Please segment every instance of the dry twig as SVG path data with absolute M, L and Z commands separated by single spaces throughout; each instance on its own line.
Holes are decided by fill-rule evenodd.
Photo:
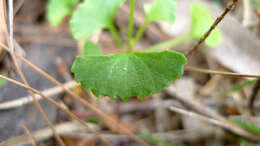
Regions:
M 76 132 L 80 132 L 78 131 L 85 132 L 89 130 L 85 127 L 80 125 L 74 121 L 75 122 L 67 122 L 57 125 L 53 126 L 55 127 L 55 129 L 59 135 Z M 25 135 L 21 136 L 14 137 L 0 143 L 0 146 L 12 146 L 14 145 L 19 146 L 23 145 L 30 144 L 30 139 Z M 36 131 L 32 133 L 32 135 L 35 139 L 36 143 L 37 142 L 49 139 L 50 138 L 54 135 L 49 127 L 46 128 L 42 129 Z M 93 129 L 97 128 L 94 125 L 90 124 L 87 125 Z M 95 133 L 94 135 L 96 136 Z
M 220 71 L 205 69 L 195 67 L 189 66 L 185 66 L 184 70 L 186 71 L 195 72 L 210 74 L 222 75 L 227 76 L 241 78 L 260 78 L 260 75 L 243 74 L 228 72 Z
M 110 121 L 112 124 L 117 125 L 119 129 L 120 129 L 130 136 L 142 145 L 147 145 L 145 141 L 144 141 L 127 128 L 120 124 L 115 120 L 109 116 L 107 115 L 103 112 L 93 105 L 91 104 L 87 101 L 80 97 L 79 95 L 72 91 L 64 87 L 62 83 L 60 83 L 60 82 L 38 67 L 30 62 L 30 61 L 19 55 L 15 53 L 13 54 L 19 59 L 20 59 L 29 66 L 33 68 L 34 70 L 38 72 L 42 75 L 47 79 L 49 80 L 58 86 L 59 86 L 67 93 L 73 98 L 76 100 L 80 101 L 83 105 L 95 112 L 100 116 L 106 120 Z M 0 47 L 1 46 L 8 51 L 10 51 L 10 49 L 4 45 L 0 43 Z
M 109 145 L 112 145 L 103 138 L 94 130 L 89 127 L 88 124 L 87 124 L 72 113 L 62 105 L 61 105 L 51 98 L 43 94 L 39 91 L 29 86 L 17 81 L 2 75 L 0 75 L 0 79 L 1 78 L 15 84 L 33 92 L 41 96 L 51 103 L 58 107 L 60 109 L 64 112 L 71 117 L 76 120 L 84 126 L 85 126 L 92 132 L 97 136 L 99 137 L 105 142 Z
M 194 96 L 190 94 L 185 92 L 181 92 L 181 90 L 176 87 L 171 86 L 171 87 L 166 89 L 167 93 L 175 97 L 175 98 L 183 103 L 187 106 L 197 111 L 198 112 L 203 114 L 207 116 L 215 119 L 227 125 L 226 128 L 227 129 L 238 135 L 242 136 L 251 140 L 252 140 L 256 141 L 260 139 L 260 136 L 257 136 L 241 128 L 230 121 L 228 120 L 224 117 L 216 112 L 216 111 L 205 105 L 198 100 L 193 97 L 188 97 L 190 96 Z M 190 88 L 189 85 L 185 84 L 186 88 Z
M 260 87 L 260 80 L 258 80 L 256 84 L 254 86 L 252 94 L 250 95 L 249 102 L 249 108 L 252 115 L 255 115 L 254 108 L 254 102 L 258 94 Z
M 13 0 L 7 0 L 8 6 L 8 24 L 9 32 L 8 30 L 9 34 L 9 44 L 11 51 L 11 55 L 14 51 L 14 44 L 13 39 L 14 41 L 13 36 L 13 22 L 14 18 L 13 11 Z
M 173 141 L 177 143 L 190 141 L 194 141 L 194 139 L 209 137 L 216 132 L 211 128 L 210 127 L 206 128 L 208 129 L 199 127 L 199 128 L 187 130 L 181 130 L 158 133 L 152 133 L 151 135 L 155 136 L 168 141 Z M 68 136 L 73 138 L 84 139 L 93 139 L 97 136 L 91 133 L 90 133 L 83 127 L 74 122 L 67 122 L 57 125 L 55 125 L 55 129 L 59 135 L 64 136 Z M 30 144 L 30 141 L 27 136 L 23 135 L 24 136 L 18 136 L 5 141 L 0 143 L 0 146 L 15 145 L 19 146 L 21 145 Z M 45 140 L 53 136 L 53 134 L 50 129 L 51 128 L 45 128 L 39 130 L 32 133 L 33 136 L 37 142 Z M 105 134 L 102 132 L 101 136 L 111 141 L 116 142 L 128 141 L 131 137 L 127 135 L 123 135 L 107 133 Z M 91 125 L 94 129 L 94 126 L 90 124 L 90 127 Z M 200 132 L 200 134 L 196 133 Z
M 29 85 L 26 78 L 25 77 L 18 63 L 14 54 L 14 47 L 13 30 L 13 0 L 8 0 L 8 18 L 9 22 L 8 24 L 9 32 L 5 31 L 7 32 L 6 34 L 7 38 L 9 35 L 9 39 L 8 44 L 10 48 L 10 50 L 11 56 L 19 75 L 22 79 L 25 84 L 26 85 L 28 86 Z M 35 105 L 39 110 L 43 118 L 49 127 L 51 128 L 53 132 L 55 137 L 59 143 L 63 146 L 65 146 L 64 142 L 62 140 L 56 132 L 51 122 L 48 118 L 48 116 L 47 116 L 39 102 L 37 101 L 34 95 L 31 91 L 28 90 L 28 92 L 32 97 Z M 4 13 L 6 12 L 2 11 L 2 16 L 1 16 L 3 19 L 4 20 L 4 24 L 6 24 L 5 20 L 4 19 Z M 2 7 L 3 5 L 3 0 L 2 2 Z M 6 29 L 7 31 L 7 28 Z
M 195 118 L 208 123 L 212 123 L 213 124 L 221 127 L 226 129 L 230 129 L 229 128 L 228 126 L 230 125 L 227 125 L 224 123 L 215 119 L 211 118 L 209 118 L 205 116 L 189 111 L 179 108 L 172 106 L 171 106 L 168 108 L 172 111 L 185 115 Z
M 29 138 L 33 146 L 36 146 L 36 143 L 31 133 L 27 127 L 26 126 L 25 124 L 23 127 L 25 132 Z
M 187 57 L 193 53 L 205 40 L 215 28 L 223 19 L 227 13 L 231 11 L 238 1 L 239 0 L 233 0 L 231 4 L 227 6 L 223 13 L 218 17 L 210 28 L 198 42 L 192 49 L 185 54 L 186 58 Z
M 9 109 L 16 108 L 23 106 L 32 102 L 33 102 L 32 96 L 29 95 L 25 97 L 21 97 L 17 99 L 12 101 L 8 101 L 3 103 L 0 103 L 0 110 L 5 110 Z M 60 87 L 57 86 L 40 92 L 43 92 L 41 93 L 47 96 L 51 96 L 61 93 L 63 91 L 65 91 Z M 69 89 L 73 88 L 79 85 L 74 81 L 70 81 L 70 82 L 65 83 L 64 86 Z M 40 100 L 43 98 L 37 94 L 35 94 L 35 95 L 36 100 Z

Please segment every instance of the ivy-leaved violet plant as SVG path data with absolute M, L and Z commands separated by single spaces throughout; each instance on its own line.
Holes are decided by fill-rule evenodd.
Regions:
M 160 92 L 164 88 L 170 85 L 175 80 L 183 75 L 183 67 L 187 62 L 186 57 L 181 53 L 175 51 L 167 50 L 152 52 L 134 52 L 134 48 L 136 44 L 141 38 L 148 24 L 157 21 L 165 21 L 173 24 L 175 20 L 175 16 L 176 0 L 153 0 L 153 2 L 144 5 L 144 9 L 146 16 L 142 25 L 137 31 L 135 35 L 133 34 L 134 20 L 135 0 L 129 0 L 130 7 L 128 33 L 128 39 L 125 45 L 118 32 L 114 24 L 114 17 L 120 6 L 126 2 L 126 0 L 84 0 L 82 3 L 77 0 L 49 0 L 47 7 L 47 18 L 53 26 L 58 25 L 65 16 L 72 14 L 70 21 L 71 33 L 76 40 L 84 40 L 94 32 L 101 29 L 106 29 L 110 31 L 116 43 L 123 53 L 115 54 L 103 55 L 98 45 L 88 41 L 85 42 L 83 49 L 83 56 L 77 56 L 74 62 L 71 70 L 75 75 L 75 80 L 81 83 L 82 87 L 88 91 L 93 92 L 95 96 L 108 96 L 112 98 L 118 97 L 125 101 L 131 97 L 136 95 L 140 99 L 144 98 L 152 94 Z M 193 29 L 197 29 L 197 25 L 193 24 Z M 202 34 L 205 30 L 200 30 Z M 195 23 L 198 23 L 197 18 Z M 168 46 L 163 49 L 169 48 Z M 74 7 L 77 7 L 74 11 Z

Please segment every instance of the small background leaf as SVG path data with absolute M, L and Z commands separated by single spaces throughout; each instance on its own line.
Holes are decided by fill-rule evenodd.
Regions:
M 74 4 L 79 1 L 77 0 L 49 0 L 47 4 L 47 18 L 50 23 L 54 26 L 55 26 L 59 25 L 63 18 L 68 15 L 72 13 Z
M 259 146 L 260 144 L 260 142 L 254 143 L 242 138 L 239 138 L 240 143 L 241 145 L 239 146 Z
M 86 55 L 102 55 L 102 52 L 100 48 L 97 44 L 94 44 L 94 43 L 90 41 L 86 41 L 83 48 L 84 50 L 83 54 Z
M 8 82 L 6 80 L 2 79 L 0 79 L 0 88 L 7 84 Z M 6 74 L 1 74 L 6 76 L 8 75 Z
M 148 4 L 145 5 L 144 8 L 147 18 L 148 16 L 149 21 L 168 21 L 166 22 L 173 23 L 175 21 L 175 17 L 176 1 L 174 0 L 154 0 L 152 3 Z
M 132 96 L 137 96 L 141 98 L 147 97 L 151 94 L 159 92 L 165 87 L 170 85 L 176 78 L 182 76 L 183 72 L 183 66 L 186 62 L 186 59 L 183 54 L 173 51 L 164 51 L 162 52 L 137 52 L 125 54 L 120 54 L 100 56 L 78 56 L 72 67 L 72 72 L 76 73 L 75 74 L 75 80 L 81 83 L 83 88 L 88 91 L 92 91 L 96 96 L 102 96 L 100 95 L 108 96 L 113 98 L 118 97 L 125 100 Z
M 231 119 L 231 121 L 235 123 L 241 127 L 242 128 L 251 132 L 258 134 L 260 134 L 260 126 L 257 125 L 249 122 L 235 119 Z
M 197 3 L 193 3 L 190 7 L 190 11 L 192 19 L 192 24 L 190 32 L 192 37 L 195 39 L 199 39 L 203 37 L 203 36 L 209 29 L 214 22 L 213 18 L 212 17 L 208 11 L 201 5 Z M 221 32 L 219 28 L 215 28 L 207 38 L 205 41 L 205 44 L 211 47 L 214 47 L 218 45 L 221 41 Z
M 99 123 L 99 120 L 94 117 L 91 117 L 87 118 L 87 121 L 88 123 L 97 124 Z
M 175 145 L 169 142 L 165 141 L 150 134 L 139 131 L 138 134 L 139 136 L 147 141 L 149 141 L 149 142 L 157 145 L 158 146 L 175 146 Z
M 260 2 L 257 0 L 253 0 L 252 4 L 253 3 L 252 5 L 255 10 L 260 10 Z
M 249 122 L 236 119 L 231 119 L 231 121 L 235 123 L 241 127 L 242 128 L 250 132 L 257 133 L 255 134 L 260 134 L 260 126 Z M 260 142 L 258 142 L 254 143 L 247 140 L 241 137 L 239 137 L 239 139 L 241 146 L 259 146 L 260 144 Z
M 247 80 L 242 83 L 239 84 L 234 86 L 226 91 L 227 94 L 238 91 L 243 88 L 247 86 L 252 85 L 256 83 L 258 83 L 256 82 L 260 79 L 250 79 L 252 80 Z
M 125 1 L 126 0 L 86 0 L 81 4 L 79 5 L 77 10 L 73 13 L 72 18 L 70 22 L 72 33 L 75 39 L 79 40 L 83 39 L 87 37 L 96 30 L 101 29 L 109 28 L 113 23 L 113 19 L 115 14 L 118 9 Z

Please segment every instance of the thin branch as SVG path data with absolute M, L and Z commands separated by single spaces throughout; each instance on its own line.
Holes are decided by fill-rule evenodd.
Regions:
M 35 105 L 39 110 L 43 118 L 47 124 L 53 131 L 55 137 L 59 143 L 63 146 L 65 146 L 65 144 L 58 134 L 57 133 L 54 128 L 51 122 L 48 118 L 48 117 L 45 112 L 44 110 L 38 101 L 33 93 L 33 91 L 32 93 L 29 89 L 28 92 L 31 96 Z M 17 69 L 18 73 L 22 79 L 25 85 L 28 86 L 29 86 L 28 82 L 23 73 L 17 61 L 15 56 L 13 55 L 12 54 L 12 58 Z
M 223 123 L 227 126 L 229 131 L 231 131 L 236 134 L 242 136 L 246 138 L 254 141 L 258 141 L 260 138 L 260 136 L 257 136 L 241 128 L 237 125 L 228 120 L 224 117 L 211 108 L 205 105 L 201 102 L 199 100 L 195 99 L 194 95 L 191 94 L 193 93 L 183 93 L 183 90 L 180 90 L 179 87 L 174 88 L 172 85 L 171 87 L 167 88 L 166 91 L 169 94 L 175 97 L 175 98 L 183 103 L 188 107 L 189 107 L 200 113 L 201 113 L 207 116 L 208 117 L 210 117 L 222 122 Z M 185 85 L 188 86 L 190 85 Z
M 252 26 L 252 22 L 253 18 L 252 20 L 253 10 L 251 4 L 251 0 L 244 0 L 242 1 L 243 3 L 243 19 L 242 23 L 244 27 L 248 27 Z
M 169 107 L 169 108 L 171 111 L 179 113 L 185 115 L 195 118 L 208 123 L 211 123 L 220 127 L 227 129 L 229 129 L 228 125 L 227 125 L 224 123 L 215 119 L 211 118 L 209 118 L 205 116 L 189 111 L 179 108 L 172 106 Z
M 55 129 L 59 135 L 61 135 L 74 132 L 89 132 L 87 128 L 81 125 L 74 121 L 68 121 L 70 122 L 66 122 L 56 125 L 54 125 Z M 0 146 L 12 146 L 17 145 L 21 146 L 22 145 L 27 145 L 31 143 L 26 135 L 21 135 L 23 136 L 19 136 L 11 138 L 5 141 L 0 142 Z M 33 137 L 34 137 L 36 142 L 38 142 L 46 140 L 52 137 L 53 137 L 53 133 L 51 129 L 48 127 L 41 129 L 34 132 L 32 132 Z M 93 129 L 97 128 L 92 124 L 87 124 Z M 96 135 L 95 136 L 96 138 Z
M 13 39 L 14 41 L 13 36 L 13 22 L 14 18 L 13 11 L 13 0 L 8 0 L 8 20 L 9 36 L 9 44 L 11 51 L 11 55 L 14 51 L 14 43 Z
M 243 74 L 228 72 L 219 71 L 206 69 L 199 68 L 190 66 L 185 66 L 184 70 L 186 71 L 195 72 L 203 73 L 208 74 L 213 74 L 227 76 L 235 77 L 240 78 L 260 78 L 260 75 L 253 75 L 247 74 Z
M 31 133 L 27 127 L 26 126 L 25 124 L 23 127 L 25 132 L 30 140 L 33 146 L 36 146 L 36 143 Z
M 13 29 L 13 0 L 9 0 L 8 3 L 8 15 L 9 25 L 8 23 L 9 29 L 9 34 L 6 34 L 8 38 L 9 35 L 9 44 L 11 56 L 17 70 L 19 75 L 25 84 L 25 85 L 29 86 L 28 82 L 23 73 L 18 63 L 15 55 L 13 55 L 14 53 Z M 48 118 L 48 116 L 47 116 L 39 102 L 37 101 L 33 93 L 29 89 L 28 92 L 32 97 L 35 105 L 39 110 L 44 120 L 47 124 L 52 130 L 54 134 L 55 137 L 59 143 L 63 146 L 65 146 L 64 142 L 62 140 L 58 134 L 56 132 L 51 122 Z
M 76 116 L 62 106 L 58 104 L 55 100 L 52 100 L 52 99 L 48 97 L 43 95 L 40 91 L 36 90 L 37 91 L 38 91 L 37 95 L 38 94 L 45 98 L 47 97 L 47 100 L 52 103 L 58 107 L 66 113 L 71 117 L 75 119 L 88 128 L 96 135 L 99 137 L 105 142 L 109 145 L 112 145 L 108 142 L 106 142 L 106 140 L 101 137 L 95 130 L 93 130 L 81 120 Z M 12 54 L 11 54 L 15 64 L 17 68 L 20 75 L 25 83 L 27 83 L 25 86 L 27 86 L 32 89 L 28 84 L 19 66 L 16 60 L 17 55 L 15 52 Z M 52 124 L 50 127 L 52 130 L 54 134 L 57 139 L 59 139 L 61 140 L 57 140 L 59 141 L 61 145 L 65 145 L 64 144 L 60 137 L 59 137 L 55 131 L 55 128 L 54 130 Z M 37 104 L 38 101 L 35 98 L 33 93 L 31 92 L 29 92 L 33 98 L 33 99 L 37 106 L 38 105 L 37 107 L 40 107 L 40 105 L 39 103 Z M 5 44 L 0 43 L 1 46 L 5 48 L 9 53 L 10 51 L 10 49 L 4 45 Z M 44 114 L 46 113 L 42 112 L 40 112 Z M 2 15 L 4 15 L 3 12 Z M 1 17 L 4 18 L 4 17 L 5 16 Z M 25 84 L 20 84 L 23 85 Z M 14 55 L 15 53 L 16 55 Z M 15 81 L 14 79 L 13 81 Z M 47 118 L 46 120 L 48 120 Z
M 24 3 L 24 0 L 18 0 L 20 1 L 16 1 L 15 6 L 13 12 L 14 17 L 17 13 L 22 7 Z
M 159 133 L 152 133 L 150 134 L 154 136 L 164 140 L 171 141 L 178 143 L 190 141 L 194 141 L 194 139 L 202 138 L 206 138 L 211 136 L 216 132 L 213 128 L 209 127 L 197 127 L 199 128 L 184 130 L 178 130 Z M 83 127 L 74 122 L 66 122 L 54 126 L 58 134 L 62 136 L 68 136 L 72 138 L 82 139 L 86 140 L 91 139 L 95 139 L 96 137 L 94 134 L 90 133 Z M 29 139 L 24 135 L 20 136 L 14 137 L 2 142 L 0 142 L 0 146 L 25 145 L 30 143 Z M 46 140 L 47 139 L 53 136 L 52 132 L 51 132 L 50 128 L 44 128 L 31 133 L 37 142 Z M 130 136 L 126 135 L 109 133 L 105 132 L 101 132 L 101 135 L 107 139 L 116 143 L 124 141 L 130 141 L 128 140 L 132 138 Z M 88 125 L 92 126 L 91 124 Z M 200 134 L 197 133 L 200 132 Z
M 76 120 L 84 126 L 85 126 L 92 132 L 100 138 L 109 145 L 111 145 L 111 144 L 101 137 L 96 131 L 91 128 L 83 121 L 76 116 L 63 106 L 61 105 L 51 98 L 43 94 L 39 91 L 29 86 L 17 81 L 2 75 L 0 75 L 0 79 L 1 78 L 17 85 L 22 87 L 35 93 L 41 96 L 47 100 L 51 103 L 56 106 L 64 112 L 69 116 Z
M 169 108 L 169 109 L 175 112 L 185 115 L 198 119 L 205 122 L 211 123 L 217 126 L 221 127 L 230 131 L 234 132 L 234 130 L 232 126 L 230 126 L 230 124 L 226 122 L 221 121 L 223 120 L 218 120 L 211 118 L 209 118 L 205 116 L 189 111 L 179 108 L 172 106 L 170 107 Z M 249 138 L 256 140 L 259 140 L 259 136 L 255 135 L 251 133 L 248 133 L 248 136 L 253 136 L 251 137 L 246 137 Z
M 65 146 L 65 143 L 63 141 L 57 133 L 54 128 L 51 122 L 48 118 L 48 116 L 46 114 L 44 110 L 38 101 L 33 93 L 33 91 L 32 93 L 29 89 L 28 92 L 31 96 L 35 105 L 39 110 L 43 118 L 47 124 L 53 131 L 55 137 L 59 143 L 63 146 Z M 19 65 L 15 56 L 13 55 L 12 54 L 12 58 L 17 69 L 18 73 L 22 79 L 25 85 L 28 86 L 29 86 L 28 82 L 23 73 Z
M 238 1 L 239 0 L 233 0 L 233 2 L 229 5 L 228 5 L 222 14 L 218 17 L 210 28 L 198 42 L 192 49 L 185 54 L 186 58 L 187 57 L 193 53 L 194 51 L 198 49 L 198 48 L 205 40 L 215 28 L 223 19 L 228 12 L 230 12 Z
M 1 24 L 0 22 L 2 30 L 0 31 L 3 31 L 3 34 L 7 34 L 8 36 L 8 31 L 6 30 L 8 30 L 6 22 L 6 16 L 5 18 L 6 12 L 5 14 L 6 10 L 6 3 L 4 2 L 7 2 L 3 0 L 1 1 L 0 2 L 0 20 Z
M 258 80 L 256 84 L 254 86 L 252 94 L 250 95 L 249 104 L 249 108 L 252 115 L 255 115 L 254 108 L 254 102 L 258 94 L 260 87 L 260 80 Z
M 30 62 L 30 61 L 19 55 L 15 53 L 13 54 L 19 59 L 20 59 L 29 66 L 33 68 L 34 70 L 38 72 L 42 75 L 47 79 L 49 80 L 58 86 L 60 86 L 64 91 L 70 95 L 71 95 L 71 97 L 80 102 L 85 106 L 95 112 L 101 117 L 104 119 L 102 120 L 107 120 L 111 122 L 112 124 L 117 125 L 119 129 L 120 129 L 130 136 L 135 140 L 141 144 L 142 145 L 147 146 L 146 142 L 144 141 L 127 128 L 109 116 L 105 114 L 105 113 L 100 110 L 95 106 L 91 104 L 87 101 L 82 98 L 76 93 L 64 87 L 62 83 L 60 83 L 60 82 L 38 67 Z M 11 50 L 0 42 L 0 46 L 1 46 L 8 51 Z
M 16 108 L 20 107 L 33 102 L 33 100 L 32 96 L 28 95 L 28 96 L 17 98 L 19 99 L 14 100 L 1 103 L 0 104 L 0 110 L 4 110 Z M 57 87 L 50 88 L 43 91 L 41 91 L 44 95 L 48 96 L 52 96 L 60 93 L 64 91 L 61 87 L 55 86 Z M 73 88 L 79 85 L 79 83 L 78 85 L 75 81 L 71 81 L 66 83 L 65 82 L 64 86 L 69 89 Z M 35 94 L 35 95 L 36 100 L 40 100 L 43 98 L 37 94 Z

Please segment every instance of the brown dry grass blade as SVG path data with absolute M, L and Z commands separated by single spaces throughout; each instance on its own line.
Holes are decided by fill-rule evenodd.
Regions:
M 31 133 L 27 127 L 26 126 L 25 124 L 23 127 L 25 132 L 28 136 L 33 146 L 36 146 L 36 143 Z
M 23 57 L 15 53 L 13 54 L 19 59 L 20 59 L 29 66 L 33 68 L 34 70 L 38 72 L 42 75 L 47 79 L 49 80 L 58 86 L 59 86 L 73 98 L 76 100 L 80 101 L 83 105 L 95 112 L 103 118 L 103 120 L 106 120 L 110 122 L 110 123 L 118 126 L 118 128 L 125 132 L 127 134 L 142 145 L 148 145 L 142 139 L 137 136 L 131 131 L 126 127 L 121 124 L 120 124 L 114 119 L 107 115 L 103 112 L 100 110 L 95 106 L 91 104 L 87 101 L 80 97 L 79 95 L 72 91 L 64 87 L 64 85 L 51 76 L 35 65 L 33 64 L 29 61 Z M 9 48 L 4 45 L 0 43 L 0 47 L 1 46 L 8 51 L 9 51 Z
M 18 63 L 15 56 L 13 55 L 14 49 L 13 29 L 13 0 L 8 0 L 8 16 L 9 24 L 8 22 L 9 33 L 8 31 L 5 17 L 4 13 L 5 14 L 4 8 L 5 6 L 3 0 L 1 3 L 1 20 L 3 23 L 6 31 L 5 32 L 6 37 L 9 37 L 8 44 L 11 49 L 10 50 L 12 59 L 14 62 L 16 68 L 20 77 L 22 78 L 23 82 L 27 85 L 29 85 Z M 35 105 L 39 110 L 44 120 L 47 124 L 52 130 L 54 134 L 55 137 L 59 143 L 63 146 L 65 146 L 64 142 L 62 140 L 58 134 L 56 132 L 51 122 L 48 118 L 42 107 L 38 101 L 36 99 L 34 95 L 31 91 L 28 90 L 28 92 L 32 97 Z
M 213 70 L 199 68 L 190 66 L 185 66 L 184 70 L 186 71 L 195 72 L 210 74 L 214 74 L 219 75 L 228 76 L 240 78 L 260 78 L 260 75 L 243 74 L 238 73 L 228 72 Z
M 100 138 L 109 145 L 113 145 L 111 144 L 101 137 L 99 133 L 98 133 L 87 125 L 87 124 L 72 113 L 67 109 L 61 105 L 51 98 L 43 94 L 39 91 L 29 86 L 17 81 L 2 75 L 0 75 L 0 79 L 1 78 L 15 84 L 33 92 L 41 96 L 47 100 L 51 103 L 56 106 L 68 115 L 79 122 L 81 124 L 86 127 L 98 137 Z

